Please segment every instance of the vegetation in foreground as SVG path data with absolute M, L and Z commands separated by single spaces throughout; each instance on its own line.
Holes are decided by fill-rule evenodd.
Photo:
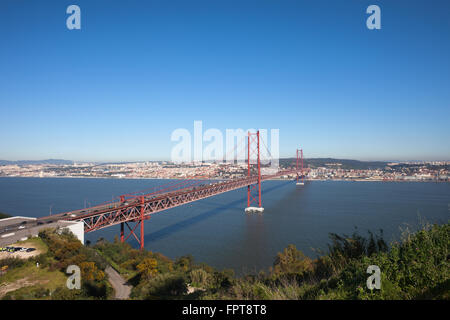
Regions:
M 0 219 L 2 219 L 10 217 L 10 215 L 2 213 L 1 211 L 0 214 Z
M 7 272 L 0 277 L 0 294 L 3 288 L 11 288 L 0 296 L 3 299 L 49 299 L 62 300 L 85 299 L 107 299 L 111 297 L 113 291 L 106 279 L 104 272 L 107 264 L 102 257 L 93 250 L 82 245 L 80 241 L 69 231 L 57 232 L 53 229 L 48 229 L 39 233 L 39 238 L 34 238 L 30 241 L 40 242 L 39 246 L 45 248 L 40 255 L 31 258 L 27 260 L 12 258 L 0 260 L 0 268 L 7 266 Z M 81 273 L 81 290 L 69 290 L 65 284 L 69 276 L 65 273 L 68 265 L 79 265 Z M 9 291 L 16 286 L 17 290 Z
M 0 260 L 0 267 L 8 265 L 8 272 L 0 277 L 0 288 L 25 278 L 28 284 L 3 296 L 3 299 L 111 299 L 113 291 L 106 279 L 104 270 L 108 264 L 115 268 L 133 287 L 130 299 L 331 299 L 449 299 L 450 287 L 450 256 L 448 250 L 450 239 L 450 224 L 425 226 L 415 233 L 405 233 L 401 242 L 386 245 L 381 233 L 363 237 L 356 232 L 350 236 L 331 234 L 327 253 L 314 260 L 306 256 L 294 246 L 290 245 L 277 255 L 272 268 L 267 271 L 236 278 L 232 270 L 217 270 L 207 265 L 195 263 L 191 255 L 172 260 L 158 253 L 133 249 L 128 243 L 120 243 L 117 238 L 111 243 L 100 239 L 94 246 L 83 246 L 72 234 L 65 232 L 59 234 L 52 230 L 46 230 L 39 235 L 45 252 L 28 260 L 10 259 Z M 82 273 L 82 290 L 70 290 L 65 287 L 67 276 L 65 270 L 69 264 L 79 265 Z M 370 291 L 366 286 L 368 275 L 366 271 L 369 265 L 377 265 L 381 270 L 381 290 Z M 39 271 L 36 271 L 36 262 L 40 262 Z
M 157 253 L 132 249 L 129 244 L 123 244 L 116 240 L 112 243 L 101 241 L 93 247 L 110 261 L 121 274 L 126 275 L 133 287 L 132 298 L 139 299 L 301 299 L 449 299 L 450 287 L 450 256 L 448 251 L 450 239 L 450 224 L 425 226 L 416 233 L 405 233 L 401 242 L 393 243 L 389 247 L 380 234 L 369 233 L 367 239 L 356 232 L 350 236 L 344 235 L 330 234 L 331 243 L 328 247 L 329 252 L 314 260 L 307 257 L 293 245 L 289 245 L 284 251 L 278 254 L 271 269 L 267 272 L 235 278 L 232 270 L 218 271 L 204 264 L 195 264 L 191 256 L 185 256 L 173 261 Z M 369 265 L 377 265 L 381 270 L 381 290 L 370 291 L 365 284 L 369 276 L 366 272 Z

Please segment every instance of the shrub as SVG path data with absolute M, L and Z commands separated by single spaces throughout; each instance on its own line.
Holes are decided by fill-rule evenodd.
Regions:
M 195 269 L 191 271 L 189 275 L 192 283 L 194 286 L 199 287 L 206 288 L 210 286 L 213 278 L 209 273 L 204 270 L 200 268 L 199 269 Z
M 150 299 L 156 299 L 173 298 L 179 296 L 184 295 L 187 291 L 186 281 L 182 275 L 176 274 L 158 274 L 152 278 L 145 281 L 141 281 L 136 290 L 133 290 L 133 297 L 137 298 Z
M 137 270 L 140 272 L 141 276 L 148 279 L 154 276 L 158 273 L 157 266 L 157 260 L 152 258 L 144 258 L 142 262 L 136 266 Z
M 307 257 L 300 251 L 296 249 L 295 245 L 290 244 L 282 253 L 278 253 L 273 268 L 273 274 L 277 277 L 282 276 L 294 279 L 301 280 L 313 270 L 313 264 L 311 259 Z

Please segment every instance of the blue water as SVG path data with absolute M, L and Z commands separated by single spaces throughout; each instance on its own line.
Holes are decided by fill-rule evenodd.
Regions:
M 271 266 L 277 253 L 291 243 L 311 257 L 317 256 L 313 248 L 325 250 L 329 232 L 351 234 L 356 226 L 363 233 L 383 229 L 386 240 L 391 241 L 400 239 L 400 228 L 417 226 L 420 219 L 433 223 L 447 223 L 450 216 L 450 183 L 388 182 L 313 181 L 300 188 L 291 181 L 265 181 L 263 185 L 263 199 L 264 213 L 250 215 L 243 213 L 246 206 L 246 189 L 237 190 L 155 214 L 145 224 L 145 245 L 147 249 L 162 253 L 169 257 L 174 258 L 191 253 L 197 262 L 204 262 L 220 269 L 232 268 L 239 274 L 243 272 L 256 272 Z M 83 208 L 85 204 L 92 205 L 110 200 L 113 196 L 149 188 L 167 183 L 167 180 L 91 179 L 64 178 L 0 178 L 0 212 L 17 215 L 38 217 L 48 215 L 51 207 L 53 213 Z M 86 234 L 86 239 L 94 242 L 101 237 L 111 240 L 119 233 L 119 227 L 115 226 Z M 137 242 L 130 237 L 129 242 L 136 247 Z

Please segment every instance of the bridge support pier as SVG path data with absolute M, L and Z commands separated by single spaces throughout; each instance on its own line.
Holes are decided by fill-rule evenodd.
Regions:
M 264 208 L 262 207 L 247 207 L 246 209 L 245 207 L 245 212 L 248 213 L 262 213 L 264 212 Z
M 139 244 L 141 249 L 145 248 L 144 247 L 144 231 L 143 233 L 144 227 L 143 228 L 144 221 L 140 217 L 138 221 L 134 221 L 135 225 L 132 227 L 126 222 L 121 223 L 121 241 L 122 243 L 128 240 L 128 239 L 132 234 L 136 240 Z M 129 233 L 125 238 L 124 233 L 126 232 L 122 232 L 122 225 L 126 225 L 129 231 Z M 136 231 L 136 230 L 139 225 L 140 227 L 140 233 L 139 237 L 137 236 Z
M 140 249 L 143 250 L 144 248 L 144 224 L 145 220 L 149 218 L 144 216 L 145 208 L 144 209 L 145 203 L 145 199 L 143 195 L 140 199 L 141 200 L 140 217 L 135 220 L 135 224 L 132 229 L 127 221 L 121 223 L 120 236 L 120 240 L 123 244 L 132 234 L 136 240 L 140 244 Z M 126 225 L 129 231 L 129 233 L 125 238 L 125 234 L 124 227 Z M 139 239 L 135 231 L 136 230 L 139 225 L 140 227 L 140 232 Z

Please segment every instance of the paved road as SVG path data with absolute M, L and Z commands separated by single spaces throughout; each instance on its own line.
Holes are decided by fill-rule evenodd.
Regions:
M 114 289 L 115 291 L 115 298 L 118 299 L 128 299 L 130 295 L 131 291 L 131 286 L 125 284 L 126 281 L 121 277 L 119 273 L 110 266 L 108 266 L 105 270 L 105 271 L 108 276 L 109 281 Z
M 2 224 L 0 224 L 0 232 L 0 247 L 4 247 L 22 240 L 24 238 L 29 238 L 38 236 L 39 232 L 44 229 L 49 228 L 63 228 L 68 226 L 67 222 L 61 221 L 57 221 L 49 223 L 39 225 L 34 222 L 30 222 L 25 225 L 23 229 L 19 229 L 15 224 L 12 226 L 2 226 L 6 223 L 2 220 Z
M 42 227 L 38 226 L 40 227 L 35 227 L 18 230 L 12 230 L 5 232 L 1 232 L 0 235 L 0 247 L 4 247 L 15 243 L 25 238 L 29 238 L 37 236 Z M 49 225 L 47 226 L 43 226 L 46 227 L 53 227 Z

